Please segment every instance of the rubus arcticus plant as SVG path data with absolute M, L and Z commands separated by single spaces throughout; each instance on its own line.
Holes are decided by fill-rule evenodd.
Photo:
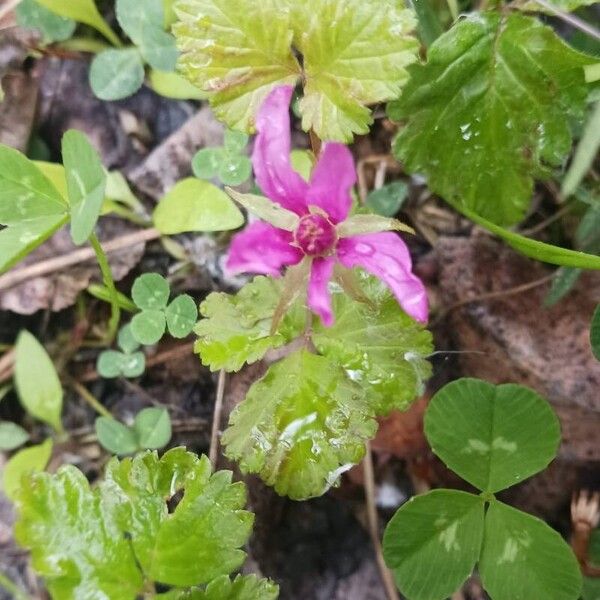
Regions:
M 426 287 L 414 271 L 408 246 L 399 233 L 414 234 L 411 228 L 394 217 L 407 194 L 400 182 L 362 203 L 355 191 L 358 176 L 348 143 L 373 125 L 373 105 L 389 102 L 387 115 L 399 125 L 392 151 L 408 172 L 424 176 L 429 187 L 456 210 L 527 256 L 580 273 L 580 269 L 600 269 L 592 228 L 598 206 L 591 205 L 580 226 L 581 249 L 566 249 L 508 230 L 528 214 L 535 181 L 559 175 L 573 144 L 572 125 L 583 125 L 590 103 L 597 101 L 598 59 L 572 48 L 535 14 L 551 9 L 563 16 L 588 1 L 484 3 L 484 8 L 458 16 L 456 2 L 448 2 L 451 18 L 441 19 L 434 2 L 390 0 L 140 0 L 115 2 L 117 22 L 136 47 L 125 48 L 91 0 L 26 0 L 19 11 L 21 21 L 41 28 L 46 43 L 60 43 L 74 33 L 75 21 L 94 27 L 115 46 L 99 53 L 91 67 L 92 88 L 106 101 L 121 98 L 142 86 L 145 63 L 151 65 L 150 82 L 175 67 L 228 127 L 222 147 L 203 149 L 193 158 L 194 177 L 179 182 L 162 198 L 151 217 L 119 177 L 107 173 L 86 137 L 72 130 L 63 139 L 63 166 L 35 163 L 11 148 L 0 146 L 0 269 L 6 271 L 69 222 L 74 244 L 91 243 L 105 282 L 93 294 L 111 304 L 112 315 L 97 364 L 99 377 L 135 379 L 145 373 L 145 347 L 157 344 L 167 331 L 179 339 L 196 332 L 195 349 L 204 365 L 220 373 L 219 407 L 227 374 L 264 358 L 266 370 L 232 412 L 221 440 L 225 454 L 246 474 L 256 474 L 279 493 L 298 501 L 323 495 L 363 458 L 381 417 L 407 408 L 424 393 L 434 351 Z M 277 586 L 269 580 L 238 574 L 253 518 L 245 509 L 245 488 L 224 471 L 212 472 L 210 461 L 179 448 L 157 455 L 172 437 L 169 413 L 159 407 L 140 412 L 130 424 L 119 422 L 93 397 L 87 399 L 101 415 L 95 426 L 101 445 L 111 453 L 134 456 L 112 460 L 95 488 L 72 465 L 45 474 L 54 438 L 15 453 L 3 478 L 18 509 L 17 535 L 54 599 L 268 600 L 278 596 Z M 549 404 L 528 387 L 463 379 L 438 390 L 427 408 L 424 431 L 434 453 L 479 493 L 437 489 L 409 499 L 392 518 L 384 534 L 383 555 L 408 600 L 442 600 L 455 592 L 475 570 L 492 600 L 577 600 L 582 584 L 580 569 L 567 543 L 548 525 L 499 501 L 495 494 L 543 470 L 555 456 L 560 440 L 560 425 Z M 131 299 L 117 288 L 95 226 L 100 216 L 112 212 L 148 227 L 178 257 L 177 234 L 234 230 L 243 224 L 242 212 L 210 179 L 230 186 L 224 191 L 251 216 L 247 227 L 233 236 L 224 267 L 244 283 L 235 293 L 213 292 L 199 305 L 187 294 L 170 299 L 170 282 L 157 273 L 145 273 L 132 284 Z M 62 385 L 48 354 L 32 335 L 23 331 L 17 344 L 15 382 L 22 404 L 32 417 L 50 424 L 57 439 L 65 435 L 61 422 Z M 28 442 L 28 433 L 13 423 L 1 422 L 2 448 L 13 450 Z M 312 151 L 292 151 L 292 111 L 308 136 Z M 563 187 L 573 191 L 584 177 L 579 155 Z M 593 353 L 600 356 L 600 318 L 594 315 L 590 336 Z M 36 389 L 22 374 L 33 366 L 44 374 Z M 599 135 L 585 132 L 585 148 L 600 146 Z M 250 134 L 255 134 L 251 163 L 245 153 Z M 218 433 L 221 413 L 216 409 L 214 429 Z M 119 330 L 118 350 L 110 349 Z

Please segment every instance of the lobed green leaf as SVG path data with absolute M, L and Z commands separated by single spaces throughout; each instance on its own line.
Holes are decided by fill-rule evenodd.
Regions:
M 400 99 L 390 105 L 389 115 L 396 120 L 408 119 L 394 144 L 395 153 L 410 171 L 426 175 L 431 189 L 457 204 L 496 224 L 510 225 L 522 220 L 529 206 L 533 187 L 533 177 L 544 177 L 549 173 L 548 166 L 560 166 L 571 146 L 569 118 L 582 116 L 587 94 L 584 67 L 595 60 L 568 47 L 553 30 L 533 18 L 513 13 L 484 12 L 470 15 L 460 20 L 430 47 L 426 64 L 410 68 L 411 77 Z
M 222 440 L 227 458 L 238 461 L 243 472 L 259 474 L 266 483 L 273 486 L 278 493 L 299 500 L 321 495 L 331 487 L 338 484 L 340 475 L 361 460 L 364 453 L 365 443 L 377 431 L 373 413 L 360 387 L 349 379 L 343 369 L 329 359 L 300 350 L 272 365 L 264 377 L 252 385 L 245 399 L 231 414 L 229 427 L 223 434 Z

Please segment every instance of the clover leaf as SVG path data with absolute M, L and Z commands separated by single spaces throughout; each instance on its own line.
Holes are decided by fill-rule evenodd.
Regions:
M 541 471 L 555 455 L 560 437 L 558 422 L 547 402 L 527 388 L 511 384 L 496 386 L 473 379 L 461 379 L 446 386 L 433 397 L 425 416 L 425 433 L 433 451 L 451 468 L 483 492 L 478 496 L 453 490 L 436 490 L 414 497 L 400 508 L 388 524 L 384 536 L 384 557 L 404 595 L 410 600 L 442 600 L 461 587 L 477 563 L 484 588 L 493 600 L 513 600 L 517 597 L 540 598 L 551 597 L 560 600 L 577 600 L 581 589 L 582 579 L 578 563 L 570 548 L 560 535 L 540 520 L 499 502 L 492 494 Z
M 132 288 L 132 299 L 141 312 L 135 315 L 131 322 L 131 331 L 134 337 L 140 344 L 149 345 L 157 343 L 163 336 L 167 328 L 174 338 L 184 338 L 192 331 L 197 319 L 198 311 L 194 301 L 189 295 L 180 295 L 169 304 L 170 288 L 168 281 L 157 273 L 146 273 L 137 278 Z
M 436 454 L 456 473 L 484 492 L 494 493 L 517 483 L 544 469 L 556 455 L 560 439 L 560 428 L 558 419 L 546 400 L 528 388 L 514 384 L 493 385 L 476 379 L 463 378 L 448 384 L 434 396 L 428 408 L 425 419 L 425 432 Z
M 171 438 L 172 432 L 171 420 L 168 412 L 165 408 L 157 407 L 142 409 L 136 416 L 132 426 L 128 426 L 111 417 L 103 416 L 96 418 L 95 428 L 99 443 L 107 450 L 113 454 L 122 455 L 132 454 L 137 451 L 146 449 L 150 450 L 162 448 L 168 444 Z
M 99 374 L 105 378 L 115 378 L 119 377 L 134 378 L 138 377 L 144 373 L 145 369 L 145 356 L 143 352 L 138 351 L 140 344 L 133 335 L 131 325 L 129 324 L 121 329 L 118 336 L 118 344 L 122 351 L 106 350 L 99 355 L 96 368 Z
M 37 29 L 42 34 L 43 42 L 47 44 L 68 40 L 73 34 L 77 24 L 71 19 L 60 16 L 44 7 L 35 0 L 21 0 L 15 10 L 18 26 L 25 28 Z
M 56 474 L 34 474 L 25 478 L 17 495 L 18 521 L 14 530 L 19 543 L 31 550 L 33 566 L 46 581 L 47 587 L 55 600 L 77 597 L 86 598 L 102 594 L 106 597 L 133 600 L 151 585 L 158 583 L 184 588 L 207 585 L 196 589 L 176 589 L 167 593 L 170 598 L 217 598 L 212 591 L 229 593 L 218 598 L 257 598 L 258 590 L 264 590 L 267 598 L 275 598 L 276 590 L 272 584 L 251 578 L 236 579 L 230 584 L 224 579 L 242 564 L 245 554 L 240 548 L 247 542 L 254 516 L 243 509 L 247 495 L 243 483 L 231 483 L 231 473 L 223 471 L 212 474 L 210 463 L 206 457 L 199 458 L 181 448 L 170 450 L 160 460 L 156 453 L 145 453 L 120 461 L 115 458 L 108 465 L 104 481 L 92 490 L 83 474 L 73 466 L 62 466 Z M 173 509 L 172 502 L 184 494 Z
M 583 67 L 596 61 L 568 47 L 553 30 L 534 18 L 514 13 L 497 13 L 488 11 L 465 16 L 430 46 L 426 64 L 411 66 L 410 79 L 399 100 L 390 104 L 389 113 L 392 119 L 407 120 L 395 142 L 395 153 L 411 172 L 427 175 L 429 187 L 449 201 L 499 225 L 513 225 L 522 219 L 529 207 L 533 188 L 533 177 L 544 177 L 549 173 L 548 166 L 560 166 L 571 146 L 569 118 L 582 116 L 587 94 Z
M 195 176 L 201 179 L 207 179 L 218 178 L 223 184 L 233 186 L 242 184 L 249 178 L 252 172 L 252 164 L 247 155 L 243 153 L 248 143 L 248 135 L 242 132 L 231 130 L 226 130 L 224 138 L 224 145 L 220 147 L 205 148 L 198 151 L 192 161 L 192 166 Z
M 227 458 L 238 461 L 243 472 L 259 474 L 266 483 L 273 486 L 278 493 L 299 500 L 321 495 L 331 487 L 338 484 L 340 475 L 362 459 L 366 440 L 375 435 L 376 425 L 372 411 L 361 388 L 350 379 L 342 368 L 329 359 L 300 350 L 272 365 L 264 377 L 252 385 L 246 397 L 231 414 L 229 428 L 224 432 L 222 440 Z

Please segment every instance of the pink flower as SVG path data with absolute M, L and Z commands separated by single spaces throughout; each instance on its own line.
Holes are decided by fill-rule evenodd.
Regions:
M 391 219 L 365 215 L 348 218 L 352 203 L 351 190 L 357 180 L 352 155 L 346 146 L 335 143 L 325 144 L 309 184 L 291 168 L 290 157 L 291 151 L 289 105 L 293 91 L 292 87 L 282 86 L 273 90 L 262 105 L 257 118 L 257 135 L 253 157 L 254 170 L 258 184 L 271 202 L 258 197 L 230 192 L 237 200 L 270 222 L 255 222 L 233 238 L 226 268 L 233 273 L 253 273 L 280 276 L 282 268 L 298 264 L 304 260 L 310 262 L 307 300 L 309 308 L 319 316 L 326 327 L 335 322 L 328 285 L 337 264 L 347 268 L 361 267 L 382 280 L 391 290 L 406 313 L 419 321 L 427 321 L 428 305 L 424 284 L 412 272 L 412 261 L 406 245 L 399 236 L 388 230 L 397 228 L 398 222 Z

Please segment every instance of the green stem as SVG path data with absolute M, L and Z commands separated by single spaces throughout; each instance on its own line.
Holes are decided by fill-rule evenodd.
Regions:
M 70 383 L 71 387 L 89 404 L 91 408 L 101 415 L 106 417 L 113 418 L 112 414 L 96 399 L 94 395 L 89 392 L 86 387 L 74 380 L 71 380 Z
M 111 316 L 107 336 L 109 344 L 114 340 L 119 326 L 121 309 L 119 303 L 118 293 L 116 289 L 109 262 L 107 257 L 95 233 L 90 236 L 90 242 L 96 255 L 98 264 L 102 273 L 104 284 L 108 290 L 111 306 Z
M 30 597 L 10 580 L 7 576 L 0 572 L 0 587 L 3 588 L 13 596 L 17 600 L 30 600 Z

